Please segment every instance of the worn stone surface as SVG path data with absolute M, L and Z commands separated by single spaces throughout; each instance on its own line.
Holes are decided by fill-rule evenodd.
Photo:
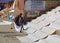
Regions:
M 28 35 L 26 32 L 22 31 L 22 33 L 16 32 L 14 28 L 12 29 L 11 30 L 11 26 L 2 26 L 4 25 L 0 26 L 0 43 L 22 43 L 15 37 L 18 36 L 24 36 Z

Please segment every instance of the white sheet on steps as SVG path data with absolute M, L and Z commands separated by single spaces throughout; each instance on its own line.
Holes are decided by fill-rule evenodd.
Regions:
M 46 26 L 48 27 L 44 27 L 40 30 L 43 32 L 49 35 L 54 33 L 56 30 L 55 28 L 50 27 Z
M 41 39 L 46 37 L 48 35 L 39 31 L 36 32 L 32 34 L 28 34 L 30 35 L 22 37 L 17 36 L 20 41 L 23 42 L 34 42 Z M 29 40 L 31 41 L 26 41 Z
M 47 39 L 40 40 L 37 42 L 35 43 L 60 43 L 60 36 L 55 35 L 51 35 L 46 38 Z
M 58 19 L 53 23 L 51 23 L 49 27 L 52 27 L 56 29 L 56 30 L 60 30 L 60 19 Z

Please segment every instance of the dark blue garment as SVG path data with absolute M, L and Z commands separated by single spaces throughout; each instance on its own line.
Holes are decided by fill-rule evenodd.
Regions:
M 14 0 L 0 0 L 0 3 L 6 3 Z
M 22 26 L 24 22 L 24 21 L 23 17 L 18 18 L 20 17 L 18 15 L 15 19 L 15 22 L 17 26 Z
M 2 5 L 0 5 L 0 11 L 4 9 L 5 7 Z
M 19 25 L 22 26 L 24 22 L 24 20 L 21 16 L 21 19 L 19 21 Z

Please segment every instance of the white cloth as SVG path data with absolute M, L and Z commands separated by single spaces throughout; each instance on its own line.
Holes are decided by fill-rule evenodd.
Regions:
M 39 39 L 31 35 L 27 35 L 29 36 L 20 37 L 20 36 L 15 37 L 17 38 L 23 43 L 23 42 L 28 43 L 26 42 L 30 43 L 33 42 L 37 40 L 39 40 Z
M 37 43 L 48 43 L 44 40 L 38 40 L 40 41 L 36 42 Z
M 17 36 L 16 38 L 20 41 L 22 42 L 20 43 L 34 43 L 33 40 L 27 37 L 21 37 Z
M 18 32 L 22 31 L 21 30 L 21 26 L 18 26 L 14 23 L 15 30 Z
M 48 36 L 48 34 L 44 33 L 39 30 L 34 33 L 29 35 L 32 36 L 33 36 L 39 39 L 42 39 Z
M 51 35 L 46 38 L 47 39 L 40 40 L 37 42 L 35 43 L 60 43 L 60 36 L 55 35 Z
M 56 30 L 55 28 L 50 27 L 46 26 L 48 27 L 43 27 L 41 31 L 49 35 L 54 33 Z
M 23 25 L 24 29 L 25 30 L 29 29 L 29 26 L 27 25 Z
M 60 39 L 56 37 L 52 36 L 49 36 L 44 40 L 48 42 L 46 43 L 60 43 Z
M 18 32 L 22 31 L 21 30 L 21 26 L 18 26 L 14 23 L 15 30 Z M 26 30 L 30 28 L 26 25 L 23 25 L 24 30 Z
M 49 27 L 52 27 L 56 29 L 56 30 L 60 30 L 60 19 L 56 20 L 53 24 L 52 22 Z

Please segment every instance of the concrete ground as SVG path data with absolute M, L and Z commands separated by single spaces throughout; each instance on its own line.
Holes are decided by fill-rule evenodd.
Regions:
M 27 33 L 23 31 L 22 33 L 16 32 L 14 28 L 12 30 L 11 28 L 11 24 L 10 26 L 6 26 L 2 25 L 2 27 L 0 24 L 0 43 L 22 43 L 15 37 L 18 36 L 23 36 L 27 35 Z
M 20 43 L 20 41 L 14 37 L 13 38 L 11 37 L 0 37 L 0 43 Z
M 10 32 L 4 31 L 6 32 L 3 31 L 1 32 L 0 33 L 0 43 L 22 43 L 15 37 L 18 36 L 22 36 L 27 35 L 25 32 L 21 33 L 14 32 Z

